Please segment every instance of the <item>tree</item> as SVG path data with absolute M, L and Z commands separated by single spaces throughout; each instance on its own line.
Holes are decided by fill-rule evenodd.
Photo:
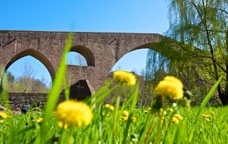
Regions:
M 23 72 L 22 73 L 23 75 L 15 80 L 15 77 L 9 72 L 7 72 L 8 87 L 9 92 L 16 92 L 29 93 L 34 92 L 39 93 L 37 92 L 47 93 L 49 90 L 49 88 L 44 84 L 45 80 L 43 77 L 42 80 L 36 79 L 35 80 L 34 75 L 33 77 L 34 71 L 31 66 L 26 63 L 24 66 Z
M 7 81 L 10 82 L 14 82 L 15 81 L 15 77 L 10 73 L 12 72 L 7 72 Z
M 49 90 L 46 86 L 41 80 L 30 77 L 20 77 L 17 81 L 9 82 L 8 81 L 9 88 L 9 92 L 15 92 L 30 93 L 34 92 L 39 93 L 47 93 Z
M 147 80 L 151 80 L 155 78 L 155 74 L 159 71 L 164 70 L 162 71 L 166 71 L 168 70 L 168 66 L 170 62 L 170 60 L 166 57 L 164 56 L 160 53 L 154 50 L 149 50 L 147 53 L 146 70 L 145 79 Z
M 205 51 L 202 53 L 195 53 L 195 57 L 196 61 L 195 65 L 199 68 L 198 71 L 204 78 L 208 83 L 218 80 L 220 76 L 223 76 L 223 81 L 219 84 L 218 89 L 218 95 L 223 105 L 228 105 L 228 42 L 228 0 L 171 0 L 169 6 L 170 10 L 169 12 L 170 24 L 170 28 L 167 35 L 183 44 L 190 45 L 196 47 L 202 51 Z M 182 48 L 186 48 L 182 44 Z

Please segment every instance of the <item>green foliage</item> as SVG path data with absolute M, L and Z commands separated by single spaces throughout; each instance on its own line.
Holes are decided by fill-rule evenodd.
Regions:
M 7 74 L 7 78 L 8 82 L 14 82 L 15 81 L 15 77 L 10 73 L 12 72 L 8 72 Z
M 218 94 L 221 100 L 224 105 L 228 104 L 228 102 L 225 97 L 227 97 L 228 93 L 228 80 L 227 71 L 228 67 L 227 63 L 228 57 L 227 52 L 228 48 L 227 15 L 228 17 L 227 1 L 218 0 L 218 1 L 209 0 L 205 1 L 189 0 L 185 1 L 175 0 L 170 1 L 170 10 L 169 14 L 170 18 L 170 29 L 167 34 L 172 38 L 181 42 L 181 43 L 191 45 L 201 50 L 197 55 L 193 57 L 196 60 L 194 64 L 198 69 L 198 76 L 205 81 L 210 84 L 218 80 L 220 76 L 223 76 L 223 80 L 218 87 Z
M 217 0 L 219 1 L 209 0 L 206 1 L 190 0 L 183 1 L 179 0 L 171 0 L 169 3 L 169 11 L 170 27 L 166 34 L 167 37 L 162 38 L 160 42 L 151 45 L 151 47 L 154 51 L 148 52 L 147 61 L 147 73 L 150 78 L 157 78 L 153 75 L 164 69 L 167 74 L 171 74 L 180 77 L 185 83 L 186 89 L 190 89 L 198 99 L 203 99 L 201 95 L 206 95 L 206 93 L 214 82 L 218 80 L 220 76 L 224 77 L 218 87 L 218 95 L 223 105 L 228 104 L 228 99 L 226 98 L 228 95 L 228 57 L 227 53 L 228 49 L 228 33 L 227 29 L 228 5 L 227 1 Z M 164 65 L 164 61 L 166 61 L 167 65 Z
M 9 87 L 8 91 L 11 92 L 32 93 L 34 92 L 39 93 L 48 93 L 49 89 L 41 80 L 36 79 L 29 77 L 22 77 L 17 80 L 15 81 L 8 81 L 8 87 Z

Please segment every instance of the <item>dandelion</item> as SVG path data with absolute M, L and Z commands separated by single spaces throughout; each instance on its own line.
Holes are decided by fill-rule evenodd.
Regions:
M 113 79 L 118 82 L 125 85 L 132 86 L 136 84 L 136 76 L 132 73 L 127 71 L 121 70 L 117 70 L 119 71 L 115 71 L 113 75 Z
M 162 115 L 160 123 L 163 124 L 165 120 L 165 117 L 163 116 Z
M 179 124 L 179 122 L 178 118 L 174 117 L 172 117 L 172 122 L 175 124 Z
M 208 121 L 211 121 L 209 120 L 213 117 L 211 115 L 207 114 L 202 114 L 202 117 Z
M 113 111 L 114 110 L 114 106 L 110 104 L 105 104 L 104 108 L 105 106 L 105 108 Z
M 173 118 L 174 117 L 175 117 L 179 120 L 183 120 L 183 117 L 179 114 L 174 114 Z
M 129 116 L 129 112 L 126 110 L 125 109 L 122 113 L 122 118 L 123 120 L 127 120 Z
M 172 118 L 172 122 L 175 124 L 179 124 L 179 122 L 183 120 L 183 117 L 179 114 L 174 114 Z
M 155 89 L 155 91 L 158 97 L 159 96 L 163 98 L 168 98 L 173 100 L 177 100 L 183 98 L 183 85 L 181 81 L 179 79 L 172 76 L 167 76 L 161 81 L 160 81 Z
M 125 109 L 122 113 L 122 116 L 127 117 L 129 116 L 129 112 L 126 110 Z
M 122 116 L 121 119 L 125 121 L 128 120 L 128 117 L 126 117 Z
M 174 110 L 172 108 L 168 108 L 167 110 L 172 113 Z
M 178 78 L 171 76 L 167 76 L 163 79 L 166 81 L 169 81 L 176 84 L 177 85 L 179 85 L 177 86 L 183 88 L 183 84 L 182 83 Z
M 136 117 L 131 117 L 131 122 L 134 122 L 132 123 L 136 122 Z
M 202 114 L 202 117 L 207 120 L 208 120 L 209 122 L 212 117 L 211 115 L 207 114 Z
M 93 116 L 91 108 L 86 104 L 87 103 L 77 101 L 69 100 L 70 101 L 65 101 L 61 103 L 57 106 L 56 112 L 56 116 L 58 120 L 62 122 L 63 124 L 67 124 L 69 126 L 74 126 L 81 127 L 81 126 L 90 124 L 92 120 Z
M 0 118 L 5 119 L 9 116 L 4 112 L 1 111 L 0 114 Z
M 41 123 L 43 120 L 43 118 L 39 118 L 35 121 L 38 123 Z
M 164 116 L 167 115 L 167 111 L 162 108 L 160 108 L 159 113 L 160 116 Z
M 58 127 L 65 129 L 69 128 L 68 127 L 68 125 L 63 123 L 64 122 L 59 121 L 58 123 Z

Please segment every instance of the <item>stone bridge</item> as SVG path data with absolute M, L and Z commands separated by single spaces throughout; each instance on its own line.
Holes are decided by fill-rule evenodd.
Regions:
M 159 42 L 163 36 L 159 34 L 149 33 L 112 33 L 90 32 L 74 32 L 73 43 L 70 51 L 80 53 L 86 60 L 88 66 L 80 66 L 68 65 L 66 77 L 70 80 L 70 85 L 76 87 L 82 83 L 87 87 L 93 92 L 100 88 L 109 75 L 111 69 L 118 60 L 127 53 L 137 49 L 146 48 L 151 47 L 151 44 Z M 64 46 L 69 33 L 70 32 L 31 31 L 24 31 L 4 30 L 0 30 L 0 65 L 3 69 L 7 70 L 9 66 L 22 57 L 30 55 L 38 60 L 46 67 L 49 72 L 53 81 L 55 74 L 61 57 L 63 52 Z
M 134 33 L 110 33 L 88 32 L 75 32 L 71 49 L 72 52 L 77 52 L 81 54 L 86 60 L 88 66 L 76 66 L 68 65 L 68 73 L 67 75 L 70 79 L 71 84 L 75 84 L 78 80 L 87 80 L 96 91 L 99 88 L 107 77 L 111 69 L 118 60 L 123 56 L 129 52 L 137 49 L 144 48 L 149 48 L 151 44 L 160 40 L 161 36 L 160 34 Z M 55 75 L 60 59 L 62 55 L 68 32 L 61 32 L 27 31 L 5 31 L 0 31 L 0 65 L 6 69 L 12 64 L 19 59 L 23 57 L 28 55 L 32 56 L 40 61 L 48 70 L 53 80 Z

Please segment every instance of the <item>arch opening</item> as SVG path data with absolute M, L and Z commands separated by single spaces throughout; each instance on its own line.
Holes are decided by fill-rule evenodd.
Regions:
M 143 76 L 144 80 L 148 78 L 148 67 L 150 59 L 150 54 L 154 53 L 154 57 L 151 57 L 155 60 L 154 61 L 152 65 L 157 67 L 155 69 L 156 71 L 152 74 L 150 76 L 155 74 L 156 72 L 161 70 L 165 72 L 165 74 L 168 70 L 169 64 L 170 64 L 170 60 L 179 58 L 176 56 L 180 54 L 179 53 L 176 47 L 170 46 L 168 44 L 164 44 L 161 40 L 157 42 L 153 42 L 145 43 L 129 49 L 124 53 L 121 55 L 119 55 L 119 59 L 118 60 L 112 68 L 111 71 L 121 69 L 133 72 L 139 75 Z M 154 62 L 157 61 L 158 63 Z
M 80 79 L 82 80 L 79 80 L 75 83 L 70 86 L 70 90 L 69 97 L 70 99 L 79 100 L 84 100 L 89 97 L 95 92 L 89 81 L 84 79 Z M 63 91 L 60 93 L 64 93 L 64 89 Z
M 141 48 L 139 49 L 135 49 L 131 51 L 130 51 L 121 57 L 113 66 L 110 71 L 112 72 L 113 71 L 120 70 L 124 70 L 136 73 L 136 74 L 144 77 L 145 76 L 145 72 L 146 60 L 147 52 L 151 49 L 147 48 Z
M 83 46 L 73 46 L 70 51 L 71 52 L 79 53 L 82 57 L 83 56 L 86 62 L 86 66 L 95 66 L 95 58 L 91 50 L 90 49 Z
M 5 73 L 7 77 L 8 81 L 8 91 L 11 92 L 19 92 L 28 93 L 32 92 L 39 93 L 44 93 L 48 92 L 52 84 L 52 82 L 54 75 L 54 69 L 48 60 L 40 53 L 39 52 L 32 49 L 29 49 L 19 53 L 12 58 L 5 67 Z
M 86 59 L 84 58 L 85 57 L 80 54 L 80 53 L 73 51 L 71 51 L 67 53 L 67 65 L 71 65 L 84 66 L 88 66 L 87 63 Z
M 115 64 L 112 68 L 111 71 L 119 70 L 120 69 L 130 71 L 136 73 L 137 81 L 138 81 L 140 85 L 139 90 L 140 90 L 139 99 L 138 98 L 139 105 L 149 105 L 154 96 L 153 89 L 154 85 L 154 81 L 148 80 L 148 73 L 154 77 L 152 78 L 160 76 L 166 75 L 166 69 L 169 65 L 169 51 L 166 50 L 166 47 L 156 47 L 156 45 L 150 43 L 148 44 L 142 45 L 131 49 L 126 52 Z M 151 53 L 156 55 L 154 57 L 150 57 L 153 59 L 152 63 L 148 63 L 149 61 L 149 57 Z M 151 69 L 148 71 L 148 64 L 152 66 L 153 67 L 149 67 L 153 69 Z M 149 71 L 153 70 L 154 73 L 149 73 L 152 71 Z M 160 69 L 163 68 L 164 66 L 164 69 Z

